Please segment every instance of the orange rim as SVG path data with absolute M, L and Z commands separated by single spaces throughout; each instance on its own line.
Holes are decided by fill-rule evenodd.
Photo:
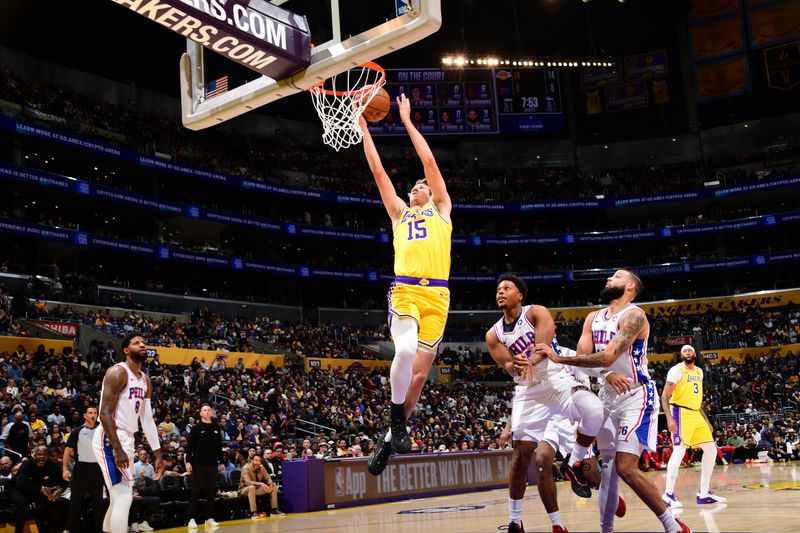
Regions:
M 353 96 L 369 92 L 375 86 L 381 87 L 385 82 L 385 70 L 379 64 L 369 61 L 358 66 L 379 72 L 379 77 L 374 83 L 368 84 L 359 89 L 354 90 L 340 91 L 325 89 L 323 86 L 326 80 L 322 81 L 306 90 L 313 92 L 326 94 L 326 95 L 339 97 L 346 96 Z

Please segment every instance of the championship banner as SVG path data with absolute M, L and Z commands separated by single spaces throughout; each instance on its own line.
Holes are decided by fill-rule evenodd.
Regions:
M 674 336 L 672 337 L 667 337 L 662 339 L 663 343 L 669 346 L 681 347 L 688 344 L 692 344 L 693 336 Z
M 367 471 L 367 461 L 363 459 L 346 459 L 335 461 L 324 461 L 324 503 L 326 509 L 365 505 L 378 502 L 490 489 L 507 486 L 511 462 L 511 450 L 490 452 L 476 452 L 395 456 L 380 476 L 372 476 Z
M 752 47 L 756 48 L 775 43 L 800 36 L 800 1 L 790 1 L 763 10 L 750 12 L 749 16 L 751 43 Z
M 652 85 L 653 99 L 655 104 L 665 104 L 670 102 L 669 91 L 666 78 L 661 80 L 653 80 Z
M 690 36 L 692 55 L 693 60 L 703 60 L 742 51 L 745 47 L 741 17 L 737 16 L 732 18 L 691 27 Z
M 602 113 L 602 103 L 599 89 L 589 91 L 585 91 L 586 105 L 586 115 L 593 115 Z
M 739 10 L 739 0 L 694 0 L 690 5 L 689 19 L 693 21 L 728 13 L 734 12 Z
M 800 288 L 774 291 L 762 291 L 729 296 L 680 300 L 669 300 L 637 303 L 649 316 L 667 316 L 700 314 L 710 311 L 731 311 L 739 308 L 757 306 L 761 308 L 768 308 L 786 306 L 792 304 L 796 305 L 800 304 Z M 588 314 L 603 308 L 599 306 L 593 307 L 588 306 L 584 307 L 549 308 L 554 320 L 558 323 L 585 319 Z
M 701 352 L 701 358 L 706 362 L 715 364 L 720 362 L 724 359 L 731 360 L 741 363 L 748 357 L 755 359 L 763 357 L 774 358 L 781 358 L 786 357 L 789 353 L 796 354 L 800 353 L 800 344 L 789 344 L 789 345 L 765 347 L 736 348 L 732 349 L 712 350 L 705 350 Z
M 581 87 L 584 89 L 590 89 L 618 84 L 622 82 L 622 71 L 619 59 L 614 59 L 614 67 L 609 68 L 593 67 L 586 67 L 581 69 L 580 73 Z
M 660 51 L 652 52 L 628 56 L 624 59 L 626 81 L 630 82 L 654 78 L 665 77 L 668 75 L 667 53 L 664 49 Z
M 148 357 L 159 356 L 159 360 L 163 364 L 189 366 L 195 357 L 201 362 L 204 358 L 208 365 L 212 365 L 216 360 L 220 360 L 228 369 L 235 366 L 241 357 L 246 368 L 252 368 L 257 361 L 262 368 L 266 368 L 271 363 L 274 367 L 283 368 L 285 364 L 285 356 L 278 354 L 263 354 L 248 352 L 234 352 L 194 349 L 187 349 L 171 347 L 152 346 L 148 348 Z
M 643 81 L 610 87 L 606 87 L 605 91 L 606 95 L 606 108 L 608 112 L 613 112 L 631 110 L 646 107 L 649 105 L 647 93 L 647 83 Z
M 43 327 L 61 335 L 76 338 L 78 335 L 78 323 L 45 321 L 29 321 L 33 324 Z
M 713 62 L 694 65 L 695 90 L 698 101 L 705 101 L 741 95 L 750 92 L 749 66 L 746 54 L 735 57 Z
M 340 368 L 345 371 L 358 371 L 369 372 L 374 369 L 385 368 L 391 368 L 392 360 L 369 360 L 349 359 L 309 357 L 305 358 L 305 366 L 306 372 L 313 369 L 332 370 Z
M 769 87 L 775 89 L 789 91 L 795 88 L 800 82 L 800 40 L 782 45 L 764 49 L 764 55 L 765 65 Z

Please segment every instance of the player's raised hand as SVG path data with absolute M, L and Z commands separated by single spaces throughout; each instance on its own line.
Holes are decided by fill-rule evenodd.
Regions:
M 363 132 L 367 132 L 368 128 L 367 123 L 363 116 L 364 115 L 359 115 L 359 119 L 358 120 L 359 126 L 362 131 Z
M 612 372 L 605 377 L 606 382 L 613 387 L 616 392 L 621 395 L 626 393 L 630 391 L 630 387 L 632 380 L 628 378 L 614 372 Z
M 410 102 L 404 93 L 399 96 L 396 99 L 398 106 L 399 114 L 401 119 L 404 123 L 410 121 L 411 111 L 411 107 Z
M 557 363 L 562 363 L 560 355 L 556 354 L 552 346 L 544 343 L 539 343 L 535 345 L 535 351 L 536 353 L 546 357 Z

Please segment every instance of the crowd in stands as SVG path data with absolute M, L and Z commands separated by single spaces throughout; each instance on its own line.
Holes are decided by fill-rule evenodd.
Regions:
M 217 421 L 224 430 L 225 458 L 220 468 L 229 476 L 259 454 L 278 485 L 282 482 L 282 462 L 312 456 L 323 458 L 370 455 L 389 420 L 388 369 L 349 368 L 337 364 L 334 358 L 325 367 L 306 371 L 301 367 L 303 358 L 288 358 L 285 368 L 270 365 L 246 368 L 242 360 L 226 365 L 195 361 L 185 367 L 162 364 L 157 356 L 145 365 L 154 385 L 154 413 L 167 458 L 168 476 L 185 476 L 184 456 L 187 433 L 197 421 L 201 402 L 212 403 Z M 61 353 L 41 347 L 30 354 L 22 345 L 14 353 L 0 353 L 0 442 L 13 463 L 29 455 L 33 446 L 46 446 L 52 458 L 59 460 L 69 433 L 82 422 L 83 409 L 97 402 L 103 373 L 116 357 L 113 347 L 95 342 L 88 354 L 68 348 Z M 759 451 L 776 461 L 798 458 L 800 421 L 781 409 L 799 400 L 800 353 L 783 357 L 749 357 L 740 363 L 726 359 L 705 366 L 705 404 L 721 448 L 721 461 L 741 462 L 759 459 Z M 448 350 L 440 357 L 455 366 L 454 384 L 427 384 L 410 424 L 415 452 L 442 453 L 460 450 L 498 450 L 498 438 L 508 416 L 513 387 L 498 369 L 482 375 L 476 364 L 483 358 L 479 350 Z M 235 320 L 226 320 L 202 308 L 184 326 L 168 320 L 165 324 L 132 312 L 119 322 L 122 334 L 138 326 L 145 330 L 149 339 L 198 343 L 194 334 L 236 340 Z M 343 339 L 360 336 L 357 329 L 303 324 L 293 328 L 265 319 L 239 325 L 249 333 L 259 328 L 276 343 L 287 343 L 302 355 L 324 354 L 326 335 Z M 14 424 L 27 424 L 30 428 L 29 439 L 14 443 L 7 439 Z M 136 469 L 146 477 L 151 470 L 147 447 L 141 443 Z M 650 372 L 661 389 L 670 364 L 653 364 Z M 642 467 L 663 465 L 663 454 L 644 457 Z M 64 307 L 56 314 L 89 321 Z M 93 320 L 110 321 L 114 318 L 97 312 Z M 140 525 L 147 513 L 131 518 Z M 506 384 L 484 382 L 495 379 Z
M 86 125 L 93 134 L 138 150 L 168 153 L 176 160 L 229 173 L 296 186 L 363 194 L 364 184 L 372 180 L 360 156 L 331 157 L 329 149 L 321 144 L 309 145 L 294 141 L 287 135 L 267 140 L 220 130 L 188 134 L 174 117 L 142 114 L 135 106 L 115 106 L 101 100 L 22 77 L 4 68 L 0 68 L 0 99 Z M 550 168 L 542 165 L 524 168 L 488 168 L 471 161 L 449 166 L 440 161 L 452 197 L 457 200 L 496 201 L 591 198 L 602 193 L 605 197 L 668 192 L 702 187 L 708 175 L 714 176 L 717 169 L 744 163 L 760 162 L 765 165 L 774 159 L 776 150 L 785 155 L 800 154 L 800 145 L 789 144 L 781 149 L 772 149 L 769 153 L 747 153 L 704 163 L 686 163 L 657 166 L 646 165 L 593 174 L 569 168 Z M 401 189 L 408 190 L 412 182 L 408 176 L 418 175 L 419 163 L 409 152 L 406 156 L 384 161 L 388 173 Z M 726 175 L 726 184 L 731 185 L 763 178 L 764 172 L 740 171 Z M 306 173 L 305 178 L 289 177 L 280 170 L 292 170 Z

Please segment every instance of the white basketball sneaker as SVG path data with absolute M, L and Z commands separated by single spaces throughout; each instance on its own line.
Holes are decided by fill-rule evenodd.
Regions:
M 696 503 L 700 504 L 725 503 L 727 500 L 723 497 L 715 495 L 711 490 L 706 495 L 702 495 L 699 493 L 696 494 Z
M 192 518 L 187 525 L 188 528 L 191 529 L 198 529 L 198 526 L 194 518 Z
M 208 518 L 205 523 L 205 527 L 208 528 L 215 528 L 219 527 L 219 523 L 217 522 L 212 518 Z
M 673 509 L 678 508 L 682 508 L 683 504 L 675 497 L 674 493 L 667 493 L 665 492 L 662 496 L 662 500 L 668 507 Z

